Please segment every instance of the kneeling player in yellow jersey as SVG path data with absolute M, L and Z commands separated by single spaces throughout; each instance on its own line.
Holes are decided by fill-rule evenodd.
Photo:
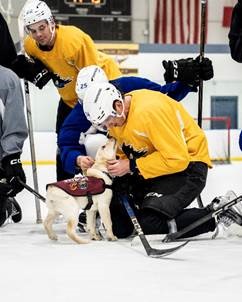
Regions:
M 134 91 L 122 96 L 118 90 L 110 83 L 98 83 L 89 87 L 84 95 L 83 107 L 87 118 L 95 127 L 108 129 L 110 136 L 116 138 L 120 150 L 118 159 L 109 162 L 108 169 L 110 175 L 115 176 L 113 190 L 114 195 L 111 205 L 111 211 L 114 234 L 120 238 L 127 237 L 133 233 L 133 225 L 120 199 L 120 192 L 129 193 L 131 206 L 135 212 L 145 234 L 163 234 L 182 229 L 207 214 L 211 209 L 211 205 L 204 208 L 187 208 L 205 187 L 208 169 L 211 165 L 206 137 L 204 132 L 180 103 L 175 101 L 169 97 L 158 92 L 143 89 Z M 215 230 L 216 224 L 215 218 L 211 219 L 185 234 L 185 236 L 193 236 Z

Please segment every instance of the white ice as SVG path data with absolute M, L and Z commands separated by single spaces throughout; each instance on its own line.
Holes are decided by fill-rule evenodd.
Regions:
M 53 302 L 94 301 L 117 302 L 132 301 L 143 302 L 163 301 L 167 302 L 188 301 L 241 301 L 242 291 L 242 238 L 219 239 L 215 240 L 210 239 L 211 234 L 190 242 L 187 246 L 172 255 L 160 259 L 148 258 L 137 238 L 131 246 L 131 240 L 120 240 L 116 242 L 92 242 L 86 245 L 78 245 L 70 241 L 67 237 L 64 230 L 65 224 L 61 222 L 55 225 L 59 238 L 58 242 L 51 242 L 47 237 L 41 224 L 36 224 L 34 195 L 25 190 L 19 194 L 18 198 L 23 210 L 23 221 L 18 224 L 11 223 L 0 229 L 0 301 L 17 302 L 15 301 L 31 302 L 48 301 Z M 222 195 L 232 188 L 238 195 L 242 193 L 241 181 L 242 177 L 242 164 L 232 164 L 234 165 L 215 166 L 209 173 L 207 185 L 202 195 L 203 203 L 207 203 L 217 195 Z M 54 181 L 55 175 L 53 166 L 38 166 L 39 192 L 44 196 L 46 183 Z M 25 168 L 29 185 L 33 187 L 31 177 L 31 167 Z M 157 247 L 161 246 L 160 241 L 150 238 L 151 245 Z M 42 217 L 46 214 L 45 205 L 41 202 Z

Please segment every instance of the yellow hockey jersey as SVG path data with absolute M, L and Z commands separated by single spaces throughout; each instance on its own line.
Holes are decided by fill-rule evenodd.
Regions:
M 200 161 L 205 163 L 210 167 L 212 166 L 209 155 L 207 141 L 204 131 L 202 130 L 184 108 L 181 103 L 177 102 L 165 95 L 158 92 L 143 89 L 131 92 L 131 103 L 126 122 L 122 127 L 114 127 L 109 130 L 110 135 L 117 139 L 121 152 L 119 155 L 122 157 L 135 158 L 137 166 L 142 176 L 146 179 L 176 173 L 185 170 L 191 161 Z
M 116 62 L 109 56 L 98 51 L 93 41 L 90 36 L 74 26 L 69 26 L 59 25 L 56 29 L 56 38 L 54 46 L 50 51 L 44 51 L 40 49 L 33 38 L 29 36 L 27 36 L 24 42 L 24 47 L 27 54 L 32 57 L 40 60 L 48 69 L 54 73 L 55 77 L 54 83 L 57 88 L 60 95 L 64 102 L 70 107 L 74 107 L 77 102 L 77 97 L 75 90 L 76 79 L 80 69 L 86 66 L 93 65 L 97 65 L 104 69 L 109 80 L 115 79 L 121 75 L 121 73 Z

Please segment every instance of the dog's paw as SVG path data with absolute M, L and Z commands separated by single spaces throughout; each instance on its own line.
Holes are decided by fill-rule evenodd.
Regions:
M 49 239 L 56 241 L 58 240 L 58 236 L 55 234 L 50 234 L 49 237 Z
M 119 239 L 115 236 L 113 235 L 111 236 L 107 236 L 107 240 L 110 241 L 116 241 Z
M 90 234 L 90 239 L 92 240 L 101 241 L 102 239 L 102 237 L 98 234 Z

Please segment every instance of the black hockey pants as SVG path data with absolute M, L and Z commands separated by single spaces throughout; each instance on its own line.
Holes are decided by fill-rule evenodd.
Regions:
M 202 209 L 196 208 L 185 209 L 201 192 L 205 186 L 207 174 L 207 165 L 200 162 L 192 162 L 185 171 L 167 176 L 158 177 L 154 179 L 144 180 L 143 178 L 132 176 L 125 182 L 129 182 L 130 203 L 133 208 L 145 234 L 166 234 L 169 232 L 168 221 L 174 218 L 176 223 L 177 231 L 189 225 L 193 222 L 206 215 L 208 212 L 207 208 Z M 114 192 L 112 201 L 110 207 L 113 225 L 113 232 L 119 238 L 124 238 L 132 234 L 133 230 L 133 225 L 120 199 L 121 194 L 118 187 L 122 187 L 124 182 L 123 178 L 117 178 L 114 182 Z M 212 219 L 203 224 L 183 236 L 185 237 L 194 236 L 211 231 L 215 230 L 215 221 L 212 217 Z

